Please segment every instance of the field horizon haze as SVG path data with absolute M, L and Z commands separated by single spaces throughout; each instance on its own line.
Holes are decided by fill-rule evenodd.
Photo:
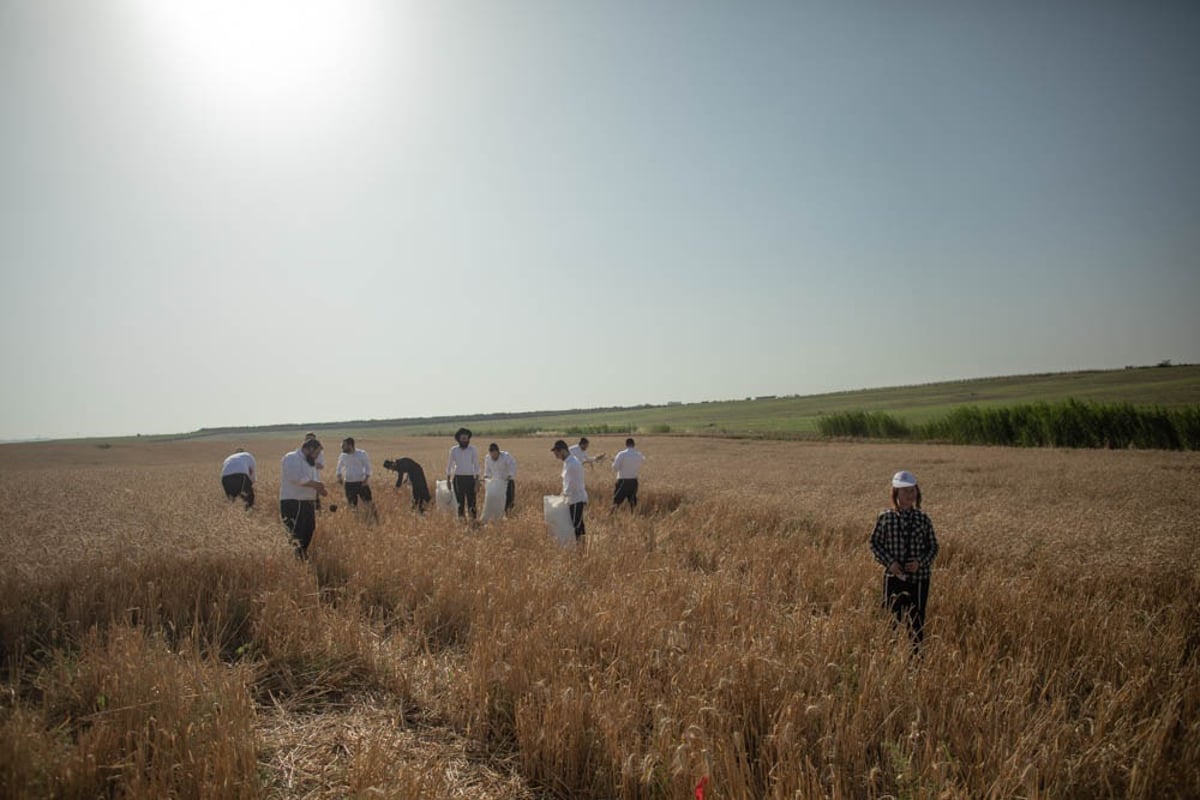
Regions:
M 234 434 L 256 436 L 330 429 L 370 435 L 446 435 L 463 423 L 482 435 L 526 436 L 539 431 L 562 432 L 591 429 L 647 433 L 775 438 L 815 436 L 820 417 L 847 411 L 885 412 L 910 422 L 924 422 L 962 404 L 989 407 L 1071 399 L 1095 402 L 1168 407 L 1200 405 L 1200 364 L 1161 362 L 1155 365 L 1002 376 L 872 388 L 812 395 L 773 395 L 742 399 L 591 409 L 480 413 L 455 416 L 309 422 L 245 426 L 200 427 L 195 430 L 169 433 L 12 440 L 0 445 L 40 442 L 140 439 L 154 440 L 217 437 Z

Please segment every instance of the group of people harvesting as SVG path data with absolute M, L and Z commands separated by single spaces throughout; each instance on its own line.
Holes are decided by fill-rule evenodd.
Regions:
M 932 565 L 939 548 L 931 519 L 921 508 L 922 491 L 915 475 L 904 469 L 891 477 L 890 507 L 879 514 L 870 537 L 870 549 L 875 560 L 883 567 L 883 604 L 910 633 L 914 649 L 919 648 L 923 635 Z M 280 516 L 294 543 L 299 557 L 304 558 L 316 527 L 316 513 L 328 491 L 319 476 L 324 464 L 322 444 L 309 432 L 300 447 L 284 456 L 281 462 Z M 517 467 L 516 458 L 493 442 L 481 464 L 469 428 L 460 428 L 455 434 L 456 444 L 450 450 L 446 468 L 447 485 L 453 492 L 459 516 L 476 519 L 479 477 L 505 483 L 505 513 L 514 508 Z M 605 455 L 589 455 L 587 437 L 572 446 L 559 438 L 551 447 L 553 455 L 562 462 L 562 494 L 569 505 L 572 526 L 577 540 L 586 534 L 584 515 L 588 500 L 582 465 L 602 461 Z M 371 464 L 366 452 L 356 447 L 353 437 L 344 438 L 334 475 L 343 486 L 347 505 L 370 504 L 373 499 L 370 488 Z M 646 458 L 628 437 L 625 448 L 614 457 L 612 467 L 616 477 L 611 510 L 625 503 L 636 510 L 639 472 Z M 254 505 L 255 459 L 240 448 L 223 462 L 221 483 L 229 500 L 243 499 L 248 509 Z M 383 461 L 384 468 L 397 472 L 396 488 L 410 481 L 413 508 L 422 513 L 432 497 L 422 467 L 410 458 Z
M 281 461 L 280 514 L 300 557 L 305 557 L 316 526 L 316 514 L 328 492 L 320 476 L 324 463 L 323 446 L 314 433 L 308 433 L 300 447 L 284 456 Z M 461 427 L 455 434 L 456 445 L 450 448 L 446 469 L 446 485 L 453 495 L 459 518 L 477 519 L 477 496 L 480 478 L 504 486 L 504 513 L 511 511 L 515 503 L 516 458 L 492 442 L 485 457 L 480 459 L 469 429 Z M 585 534 L 584 509 L 588 501 L 582 465 L 603 461 L 606 454 L 588 455 L 589 439 L 583 437 L 573 446 L 559 439 L 550 450 L 562 461 L 562 494 L 570 504 L 572 521 L 577 539 Z M 338 483 L 342 484 L 348 506 L 358 507 L 361 502 L 374 513 L 370 479 L 372 471 L 369 455 L 349 436 L 343 440 L 335 472 Z M 636 449 L 634 439 L 628 438 L 624 449 L 612 460 L 616 481 L 613 492 L 612 511 L 627 503 L 631 510 L 636 509 L 638 498 L 638 477 L 646 456 Z M 231 502 L 241 498 L 249 509 L 255 502 L 256 463 L 253 455 L 240 448 L 223 462 L 221 479 L 223 490 Z M 423 514 L 432 497 L 422 466 L 407 457 L 383 461 L 384 468 L 397 473 L 396 487 L 401 488 L 407 479 L 412 491 L 412 508 Z M 336 504 L 330 504 L 329 511 L 336 511 Z

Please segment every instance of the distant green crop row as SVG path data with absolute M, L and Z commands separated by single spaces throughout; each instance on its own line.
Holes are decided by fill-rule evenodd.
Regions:
M 1003 407 L 960 406 L 941 417 L 922 424 L 912 424 L 884 412 L 842 412 L 820 417 L 817 422 L 818 432 L 827 437 L 881 438 L 946 441 L 951 443 L 1035 447 L 1200 450 L 1200 405 L 1168 408 L 1083 402 L 1069 399 L 1055 403 L 1041 402 Z

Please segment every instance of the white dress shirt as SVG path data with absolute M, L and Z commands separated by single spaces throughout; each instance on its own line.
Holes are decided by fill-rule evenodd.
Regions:
M 574 456 L 581 464 L 594 462 L 598 459 L 587 454 L 580 445 L 576 444 L 569 447 L 569 453 Z
M 618 453 L 613 460 L 612 467 L 618 478 L 623 479 L 637 479 L 641 467 L 645 460 L 645 456 L 639 451 L 633 448 L 626 448 Z
M 362 482 L 371 476 L 371 467 L 368 455 L 363 449 L 357 449 L 352 453 L 340 452 L 335 471 L 335 477 L 343 479 L 347 482 Z
M 252 483 L 256 478 L 256 463 L 254 457 L 249 452 L 240 452 L 232 455 L 224 460 L 221 475 L 223 477 L 231 475 L 244 474 L 248 475 Z
M 588 496 L 586 491 L 583 467 L 578 458 L 569 454 L 563 463 L 562 472 L 563 494 L 571 504 L 588 501 Z
M 507 481 L 516 478 L 517 468 L 515 459 L 506 451 L 500 451 L 498 459 L 493 459 L 489 453 L 484 459 L 484 478 L 494 478 Z
M 280 500 L 317 500 L 317 489 L 302 485 L 310 481 L 319 481 L 316 467 L 310 465 L 300 448 L 285 455 L 281 461 Z
M 465 476 L 479 476 L 479 461 L 478 452 L 474 445 L 469 445 L 465 448 L 456 445 L 450 449 L 448 462 L 446 471 L 447 475 L 454 476 L 460 475 Z

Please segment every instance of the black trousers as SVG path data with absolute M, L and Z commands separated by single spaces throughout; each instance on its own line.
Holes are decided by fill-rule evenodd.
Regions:
M 239 496 L 244 499 L 246 508 L 251 508 L 255 501 L 255 496 L 252 482 L 248 474 L 240 473 L 222 476 L 221 480 L 224 491 L 230 501 L 236 500 Z
M 462 518 L 468 509 L 472 520 L 476 518 L 476 496 L 477 484 L 476 477 L 472 475 L 455 475 L 453 482 L 454 493 L 458 504 L 458 516 Z
M 360 497 L 365 502 L 371 502 L 373 498 L 370 487 L 364 482 L 350 482 L 348 481 L 343 484 L 348 505 L 352 507 L 357 506 Z
M 897 623 L 903 623 L 907 626 L 915 648 L 922 643 L 929 589 L 929 580 L 912 578 L 909 581 L 886 574 L 884 588 L 884 605 L 892 611 Z
M 635 509 L 637 505 L 638 479 L 634 478 L 632 479 L 617 479 L 615 484 L 613 498 L 613 507 L 615 508 L 620 505 L 623 501 L 628 501 L 631 509 Z
M 430 502 L 432 498 L 423 472 L 418 471 L 411 473 L 409 477 L 412 491 L 412 507 L 417 508 L 420 513 L 424 513 L 426 504 Z
M 577 540 L 586 534 L 584 519 L 584 513 L 586 502 L 571 503 L 569 509 L 575 535 Z
M 513 508 L 515 501 L 515 480 L 511 479 L 507 483 L 506 492 L 505 511 L 507 512 Z
M 298 557 L 306 558 L 307 550 L 314 535 L 316 524 L 316 501 L 310 500 L 280 500 L 280 507 L 281 518 L 291 537 Z

